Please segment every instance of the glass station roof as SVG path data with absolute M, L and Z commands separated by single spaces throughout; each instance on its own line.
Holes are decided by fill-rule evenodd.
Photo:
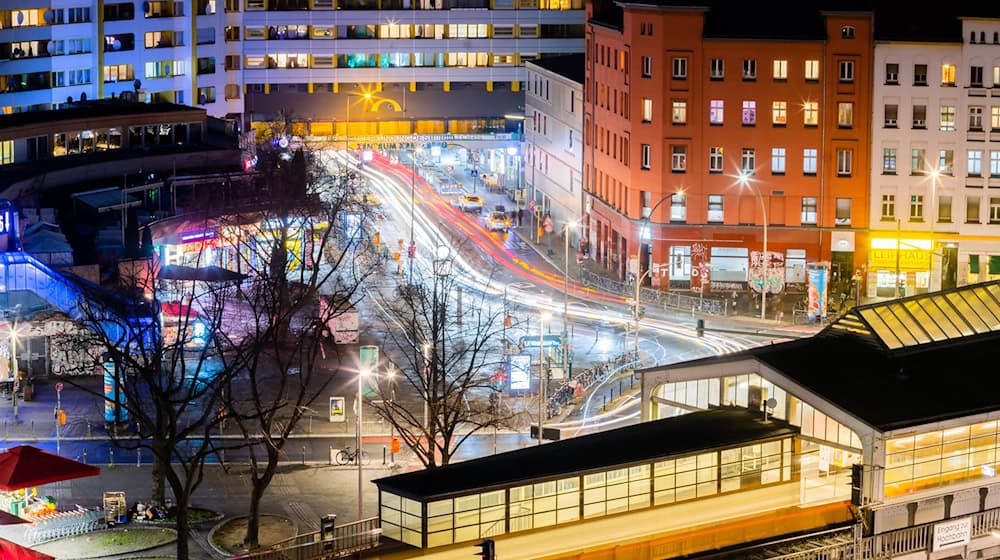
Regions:
M 981 334 L 1000 331 L 1000 281 L 969 285 L 958 288 L 879 303 L 854 308 L 830 325 L 830 329 L 873 337 L 890 350 L 895 350 Z

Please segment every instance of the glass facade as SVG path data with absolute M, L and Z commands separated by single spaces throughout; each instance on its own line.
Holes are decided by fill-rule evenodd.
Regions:
M 426 503 L 426 547 L 435 547 L 493 536 L 530 530 L 718 495 L 724 493 L 752 489 L 794 480 L 799 475 L 793 467 L 794 438 L 787 437 L 745 445 L 636 464 L 434 501 Z M 422 503 L 385 491 L 381 491 L 381 521 L 384 536 L 421 547 Z
M 885 497 L 892 497 L 930 488 L 979 478 L 995 476 L 997 465 L 998 421 L 989 421 L 964 426 L 888 439 L 886 445 L 886 464 L 884 491 Z

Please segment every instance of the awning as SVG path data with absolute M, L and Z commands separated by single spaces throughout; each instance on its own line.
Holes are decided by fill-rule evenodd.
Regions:
M 141 205 L 142 201 L 131 195 L 123 192 L 120 188 L 112 187 L 110 188 L 98 189 L 81 193 L 71 194 L 72 198 L 89 206 L 99 213 L 111 211 L 120 211 L 123 206 L 128 207 L 132 207 Z
M 22 518 L 2 510 L 0 510 L 0 526 L 7 525 L 11 525 L 27 523 L 30 521 Z
M 2 538 L 0 538 L 0 558 L 7 560 L 56 560 L 51 556 Z
M 9 491 L 32 487 L 59 481 L 98 475 L 101 472 L 99 468 L 70 459 L 27 445 L 20 445 L 0 454 L 0 490 Z
M 212 282 L 238 282 L 249 276 L 216 266 L 195 267 L 191 267 L 180 265 L 168 265 L 160 268 L 157 278 L 163 280 L 197 281 Z

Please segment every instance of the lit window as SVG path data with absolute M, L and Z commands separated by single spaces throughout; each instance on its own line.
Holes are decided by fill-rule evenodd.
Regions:
M 896 174 L 897 164 L 897 148 L 883 148 L 883 174 L 890 175 Z
M 743 148 L 741 154 L 741 170 L 744 174 L 751 175 L 755 174 L 755 148 Z
M 955 86 L 956 76 L 956 69 L 955 65 L 951 64 L 943 64 L 941 72 L 941 82 L 942 86 Z
M 708 195 L 708 207 L 707 222 L 712 223 L 722 223 L 724 218 L 724 199 L 723 195 Z
M 710 124 L 715 124 L 719 125 L 723 124 L 724 108 L 724 100 L 710 100 Z
M 686 196 L 682 193 L 676 193 L 671 195 L 670 202 L 670 222 L 686 222 Z
M 1000 151 L 990 151 L 990 178 L 1000 178 Z
M 948 105 L 942 105 L 940 112 L 940 131 L 955 131 L 955 107 Z
M 851 198 L 836 198 L 835 221 L 835 225 L 842 226 L 849 226 L 851 223 Z
M 686 101 L 673 101 L 672 106 L 672 120 L 673 124 L 686 124 Z
M 819 75 L 820 67 L 819 60 L 805 60 L 805 80 L 815 81 L 819 79 Z
M 818 102 L 805 102 L 803 112 L 804 124 L 807 126 L 818 126 Z
M 787 103 L 784 101 L 776 101 L 772 103 L 772 123 L 776 125 L 785 125 L 787 122 Z
M 853 103 L 847 102 L 838 103 L 838 126 L 841 128 L 851 128 L 853 125 Z
M 940 149 L 939 153 L 938 170 L 940 174 L 951 176 L 954 172 L 953 165 L 954 167 L 954 151 L 950 149 Z
M 923 221 L 923 216 L 924 200 L 922 195 L 911 195 L 910 200 L 910 208 L 909 217 L 910 221 Z
M 967 177 L 982 177 L 982 163 L 983 155 L 982 151 L 976 150 L 970 150 L 967 154 Z
M 756 122 L 756 101 L 743 101 L 742 112 L 742 125 L 754 125 Z
M 807 225 L 815 225 L 817 222 L 817 199 L 814 197 L 803 197 L 802 200 L 801 219 L 801 223 Z
M 773 60 L 773 78 L 776 80 L 786 80 L 787 78 L 788 60 Z
M 653 100 L 649 98 L 644 98 L 642 104 L 642 121 L 648 123 L 652 121 L 653 104 Z
M 883 194 L 882 196 L 881 213 L 882 220 L 892 220 L 895 216 L 895 194 Z
M 924 149 L 920 148 L 911 149 L 911 175 L 921 175 L 925 174 L 927 168 L 926 153 Z

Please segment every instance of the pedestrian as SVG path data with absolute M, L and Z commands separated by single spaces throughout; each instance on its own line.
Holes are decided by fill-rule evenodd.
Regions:
M 517 224 L 520 228 L 523 222 L 523 217 L 524 209 L 522 208 L 518 208 L 517 213 Z

